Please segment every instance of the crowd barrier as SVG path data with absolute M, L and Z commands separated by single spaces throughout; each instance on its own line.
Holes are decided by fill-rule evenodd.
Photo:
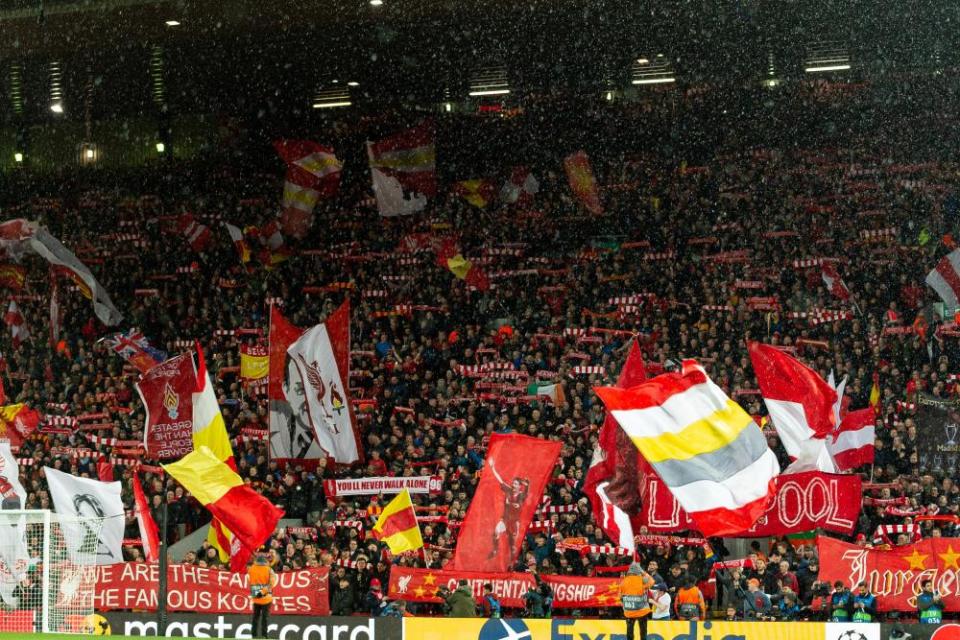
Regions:
M 279 640 L 626 640 L 624 620 L 540 619 L 360 618 L 354 617 L 276 616 L 271 618 L 267 636 Z M 943 625 L 797 622 L 651 621 L 648 627 L 648 640 L 960 640 L 960 623 Z M 250 638 L 250 617 L 245 615 L 183 613 L 171 612 L 165 637 Z M 89 634 L 140 637 L 157 635 L 156 615 L 108 612 L 91 616 L 81 631 Z

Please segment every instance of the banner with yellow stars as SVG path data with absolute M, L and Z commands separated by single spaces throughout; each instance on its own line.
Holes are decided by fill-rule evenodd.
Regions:
M 467 579 L 478 601 L 483 596 L 483 584 L 492 584 L 494 596 L 507 608 L 524 608 L 523 596 L 537 584 L 531 573 L 508 573 L 445 571 L 394 566 L 391 570 L 388 591 L 390 597 L 415 602 L 442 602 L 437 594 L 440 587 L 445 585 L 451 592 L 457 588 L 459 579 Z M 586 608 L 619 607 L 619 578 L 593 578 L 573 576 L 545 575 L 541 578 L 551 586 L 554 592 L 554 608 Z
M 934 588 L 942 597 L 947 612 L 960 611 L 960 596 L 956 587 L 960 580 L 960 538 L 929 538 L 913 544 L 889 548 L 873 548 L 845 543 L 841 541 L 821 536 L 817 540 L 820 563 L 819 580 L 830 583 L 839 580 L 853 589 L 864 580 L 870 585 L 871 591 L 877 598 L 879 611 L 916 611 L 916 595 L 921 592 L 921 583 L 927 579 L 932 579 Z

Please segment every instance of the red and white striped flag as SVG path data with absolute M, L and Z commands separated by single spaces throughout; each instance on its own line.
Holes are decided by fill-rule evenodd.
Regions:
M 850 295 L 849 290 L 838 273 L 835 264 L 831 262 L 825 262 L 822 266 L 822 278 L 831 294 L 840 299 L 845 301 L 849 299 Z
M 184 213 L 179 216 L 177 220 L 177 231 L 184 236 L 193 251 L 198 252 L 204 251 L 209 245 L 212 239 L 212 234 L 209 227 L 195 220 L 193 214 L 189 213 Z
M 25 319 L 15 301 L 11 300 L 4 318 L 5 322 L 10 329 L 14 348 L 19 348 L 20 345 L 30 338 L 30 333 L 26 325 Z
M 871 464 L 874 460 L 875 424 L 875 412 L 872 406 L 864 409 L 847 413 L 832 436 L 827 438 L 827 448 L 834 460 L 837 471 L 848 471 L 867 464 Z
M 945 304 L 955 307 L 960 305 L 960 249 L 956 249 L 941 259 L 933 270 L 927 275 L 925 282 L 936 291 Z
M 299 239 L 304 237 L 312 225 L 314 207 L 319 199 L 329 197 L 336 193 L 339 187 L 342 164 L 336 157 L 332 149 L 311 141 L 295 140 L 279 140 L 273 143 L 278 153 L 287 164 L 287 169 L 280 220 L 284 235 Z

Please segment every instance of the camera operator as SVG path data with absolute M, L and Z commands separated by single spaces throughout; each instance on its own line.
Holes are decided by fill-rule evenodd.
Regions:
M 772 597 L 771 600 L 776 602 L 774 609 L 775 617 L 780 620 L 787 621 L 795 621 L 800 618 L 801 608 L 798 602 L 798 596 L 788 587 L 783 587 L 782 594 Z
M 829 597 L 830 622 L 850 622 L 853 608 L 853 598 L 850 590 L 846 588 L 842 581 L 837 580 L 834 584 L 834 588 Z
M 929 624 L 941 624 L 943 616 L 944 607 L 941 595 L 933 590 L 933 581 L 929 579 L 925 579 L 921 584 L 922 591 L 917 598 L 917 605 L 920 623 Z
M 809 608 L 809 616 L 811 620 L 818 621 L 826 621 L 829 616 L 829 608 L 831 592 L 829 584 L 815 580 L 810 589 L 811 598 Z
M 747 582 L 748 591 L 744 594 L 742 603 L 743 617 L 746 620 L 760 620 L 768 618 L 770 615 L 772 606 L 769 596 L 760 590 L 760 581 L 756 578 L 750 578 Z

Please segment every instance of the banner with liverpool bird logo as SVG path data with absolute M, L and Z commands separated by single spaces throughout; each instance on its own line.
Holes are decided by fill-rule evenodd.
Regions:
M 193 450 L 193 417 L 192 394 L 196 386 L 196 377 L 192 357 L 189 353 L 171 359 L 149 370 L 136 385 L 146 410 L 145 446 L 150 457 L 162 460 L 179 458 Z
M 292 406 L 303 407 L 316 439 L 325 452 L 338 463 L 349 464 L 362 458 L 355 418 L 347 393 L 347 382 L 349 378 L 349 323 L 350 313 L 349 302 L 345 301 L 324 323 L 317 325 L 303 333 L 287 350 L 292 364 L 296 369 L 297 383 L 287 390 L 287 398 Z

